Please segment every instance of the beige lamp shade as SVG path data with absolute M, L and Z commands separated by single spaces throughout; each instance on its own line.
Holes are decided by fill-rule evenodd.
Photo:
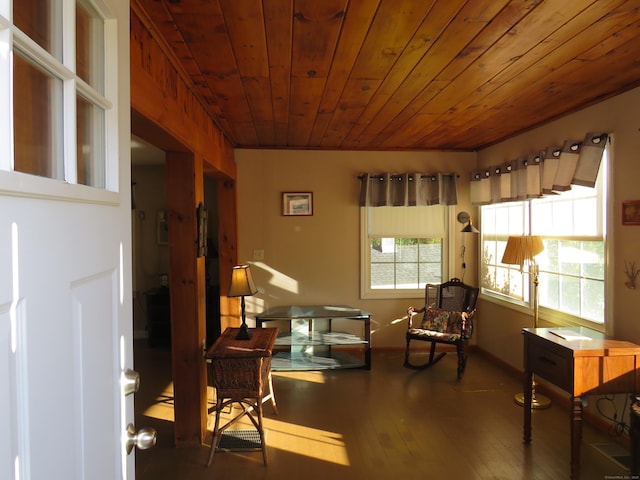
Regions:
M 529 235 L 523 236 L 509 236 L 502 260 L 502 264 L 519 265 L 521 272 L 526 264 L 528 266 L 535 264 L 535 257 L 539 254 L 544 251 L 544 245 L 541 237 Z
M 258 290 L 255 285 L 249 265 L 238 265 L 233 267 L 232 273 L 231 284 L 229 290 L 228 296 L 232 297 L 251 296 L 258 292 Z

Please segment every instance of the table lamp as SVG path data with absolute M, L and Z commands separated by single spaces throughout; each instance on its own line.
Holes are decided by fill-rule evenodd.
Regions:
M 228 297 L 241 297 L 241 312 L 242 322 L 239 333 L 235 338 L 239 340 L 249 340 L 252 336 L 246 323 L 245 304 L 245 296 L 251 296 L 258 292 L 253 280 L 249 265 L 238 265 L 233 267 L 231 282 L 229 290 Z
M 534 329 L 538 327 L 538 290 L 539 280 L 538 275 L 539 271 L 535 257 L 544 251 L 544 245 L 541 237 L 532 235 L 526 235 L 522 236 L 509 236 L 502 260 L 502 264 L 519 265 L 521 274 L 525 265 L 529 267 L 529 271 L 533 276 L 533 284 L 534 288 L 533 297 L 533 305 Z M 552 404 L 548 397 L 541 395 L 536 395 L 535 388 L 535 381 L 533 381 L 532 400 L 531 404 L 532 408 L 537 409 L 547 408 Z M 515 397 L 516 404 L 524 406 L 524 393 L 518 393 Z

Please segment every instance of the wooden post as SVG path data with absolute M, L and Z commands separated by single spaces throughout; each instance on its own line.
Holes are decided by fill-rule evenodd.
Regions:
M 170 282 L 175 421 L 174 433 L 176 445 L 200 445 L 206 433 L 207 415 L 206 403 L 207 383 L 207 371 L 202 349 L 206 338 L 205 299 L 205 270 L 204 257 L 197 257 L 197 205 L 204 200 L 202 159 L 188 153 L 167 152 L 167 191 L 170 269 Z

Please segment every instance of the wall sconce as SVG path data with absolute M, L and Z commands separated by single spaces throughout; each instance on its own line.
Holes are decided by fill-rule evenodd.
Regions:
M 458 222 L 467 225 L 460 231 L 463 233 L 480 233 L 480 231 L 472 224 L 472 220 L 468 212 L 460 212 L 457 216 Z

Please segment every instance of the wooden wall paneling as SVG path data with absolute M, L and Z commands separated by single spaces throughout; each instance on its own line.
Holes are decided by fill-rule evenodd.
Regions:
M 197 257 L 197 205 L 204 200 L 202 159 L 187 153 L 167 152 L 166 158 L 167 176 L 167 215 L 169 238 L 172 347 L 173 368 L 175 425 L 174 431 L 176 445 L 201 445 L 206 432 L 207 418 L 206 398 L 207 388 L 207 371 L 202 349 L 206 339 L 205 270 L 204 257 Z
M 196 257 L 196 206 L 203 198 L 203 176 L 205 171 L 230 187 L 234 202 L 220 202 L 218 217 L 223 219 L 222 232 L 233 232 L 225 236 L 228 262 L 235 264 L 237 238 L 236 225 L 235 181 L 237 173 L 232 146 L 204 106 L 206 102 L 162 37 L 161 38 L 137 0 L 131 2 L 131 83 L 132 131 L 147 141 L 167 151 L 167 182 L 170 253 L 170 276 L 173 362 L 175 406 L 175 445 L 201 445 L 206 431 L 206 388 L 207 380 L 202 348 L 206 335 L 204 258 Z M 168 15 L 167 11 L 154 5 L 153 13 L 157 15 Z M 230 277 L 230 269 L 227 275 L 222 273 L 220 279 Z M 227 306 L 221 298 L 221 307 Z M 175 45 L 179 36 L 172 39 Z
M 206 156 L 207 161 L 217 162 L 211 166 L 231 179 L 236 177 L 236 167 L 233 157 L 220 152 L 220 156 L 210 154 L 221 149 L 219 144 L 207 133 L 215 123 L 203 106 L 204 100 L 163 39 L 155 30 L 143 10 L 135 7 L 135 0 L 132 4 L 131 27 L 131 98 L 132 108 L 159 125 L 197 155 Z

